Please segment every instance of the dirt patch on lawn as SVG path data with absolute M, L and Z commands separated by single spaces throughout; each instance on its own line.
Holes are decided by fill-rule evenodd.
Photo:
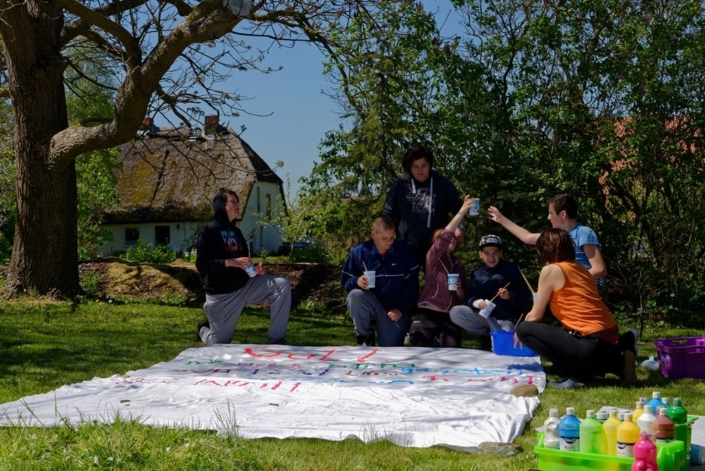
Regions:
M 150 264 L 133 262 L 118 258 L 107 258 L 97 261 L 79 264 L 79 271 L 84 289 L 95 295 L 124 299 L 136 298 L 157 300 L 184 299 L 191 301 L 199 301 L 204 299 L 204 294 L 195 265 L 181 260 L 168 264 Z M 292 303 L 294 308 L 306 300 L 322 304 L 329 308 L 343 307 L 346 294 L 340 283 L 340 268 L 322 264 L 302 264 L 278 264 L 266 265 L 268 273 L 288 278 L 292 285 Z

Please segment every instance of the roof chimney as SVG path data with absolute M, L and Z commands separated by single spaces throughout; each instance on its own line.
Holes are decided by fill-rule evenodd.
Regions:
M 140 131 L 144 131 L 149 130 L 152 124 L 152 118 L 148 117 L 144 117 L 141 124 L 139 128 Z
M 204 134 L 209 135 L 216 135 L 218 128 L 218 116 L 216 115 L 205 116 Z

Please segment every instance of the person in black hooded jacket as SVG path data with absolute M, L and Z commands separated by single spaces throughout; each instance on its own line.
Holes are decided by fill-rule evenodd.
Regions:
M 435 230 L 446 227 L 452 216 L 456 214 L 462 205 L 460 194 L 451 181 L 439 174 L 433 169 L 434 157 L 431 150 L 421 146 L 413 146 L 405 154 L 401 163 L 406 175 L 395 182 L 387 193 L 383 214 L 390 217 L 395 224 L 397 237 L 404 239 L 412 248 L 420 265 L 425 271 L 426 255 L 430 248 Z
M 240 214 L 240 205 L 238 195 L 230 190 L 220 190 L 213 199 L 214 218 L 200 233 L 196 246 L 197 251 L 196 266 L 207 297 L 203 306 L 208 320 L 198 323 L 197 338 L 207 345 L 226 343 L 231 341 L 241 313 L 246 304 L 270 303 L 270 327 L 268 333 L 268 344 L 286 344 L 284 339 L 287 328 L 291 301 L 291 286 L 287 279 L 266 274 L 265 269 L 261 263 L 256 267 L 253 266 L 245 238 L 235 223 Z

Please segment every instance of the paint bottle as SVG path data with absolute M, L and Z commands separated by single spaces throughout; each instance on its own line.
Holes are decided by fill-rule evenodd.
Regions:
M 621 421 L 617 418 L 618 410 L 610 410 L 608 418 L 603 425 L 603 429 L 606 443 L 605 455 L 617 456 L 617 428 L 621 425 Z
M 609 416 L 609 412 L 606 410 L 601 410 L 596 413 L 596 420 L 598 420 L 602 425 L 607 420 Z
M 705 447 L 697 444 L 691 444 L 690 463 L 695 464 L 701 465 L 705 464 Z
M 634 422 L 636 423 L 641 415 L 644 413 L 644 402 L 643 404 L 640 400 L 636 402 L 632 417 Z
M 606 446 L 602 424 L 595 418 L 596 415 L 594 410 L 588 410 L 586 413 L 586 418 L 581 422 L 579 427 L 580 443 L 579 449 L 581 453 L 604 454 Z
M 580 420 L 575 415 L 575 409 L 569 406 L 566 410 L 566 414 L 560 421 L 559 427 L 560 445 L 560 450 L 565 451 L 579 451 L 580 447 Z
M 636 423 L 639 428 L 641 432 L 646 432 L 648 435 L 650 440 L 653 440 L 656 418 L 652 411 L 652 407 L 647 403 L 644 407 L 643 413 L 640 415 Z
M 671 411 L 672 407 L 671 402 L 669 398 L 665 397 L 666 398 L 662 398 L 662 402 L 663 402 L 665 407 L 667 410 L 667 412 Z M 657 412 L 656 410 L 655 415 L 658 415 Z
M 640 429 L 632 420 L 632 414 L 629 412 L 624 414 L 624 422 L 621 423 L 617 429 L 617 456 L 626 457 L 634 457 L 634 446 L 640 437 Z
M 682 405 L 682 398 L 677 397 L 674 398 L 672 407 L 668 414 L 669 418 L 676 424 L 685 424 L 687 421 L 687 413 L 686 409 Z
M 661 393 L 658 391 L 654 391 L 652 394 L 652 399 L 645 404 L 650 405 L 651 405 L 653 411 L 654 411 L 658 410 L 658 406 L 659 407 L 665 406 L 661 400 Z
M 558 414 L 559 412 L 557 408 L 551 408 L 549 412 L 549 416 L 544 423 L 544 448 L 555 449 L 559 449 L 560 447 L 559 429 L 560 419 Z
M 634 446 L 633 453 L 635 460 L 631 467 L 632 471 L 658 471 L 657 456 L 657 451 L 656 446 L 650 439 L 647 432 L 641 432 L 640 439 Z
M 675 423 L 667 416 L 667 409 L 663 407 L 659 409 L 656 419 L 654 435 L 657 443 L 667 443 L 675 439 Z

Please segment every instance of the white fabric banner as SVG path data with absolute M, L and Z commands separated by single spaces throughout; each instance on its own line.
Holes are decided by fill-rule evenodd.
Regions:
M 67 421 L 76 425 L 91 420 L 109 424 L 117 415 L 123 419 L 135 419 L 146 425 L 216 430 L 248 438 L 274 437 L 278 438 L 301 437 L 340 440 L 355 437 L 365 442 L 386 439 L 402 446 L 425 447 L 440 445 L 474 453 L 481 442 L 511 442 L 520 434 L 539 403 L 538 398 L 515 397 L 508 392 L 519 384 L 534 384 L 542 392 L 547 381 L 537 357 L 509 357 L 472 349 L 448 349 L 360 347 L 306 347 L 263 345 L 218 345 L 209 347 L 187 349 L 171 361 L 158 364 L 146 369 L 65 386 L 51 392 L 0 405 L 0 425 L 53 426 Z

